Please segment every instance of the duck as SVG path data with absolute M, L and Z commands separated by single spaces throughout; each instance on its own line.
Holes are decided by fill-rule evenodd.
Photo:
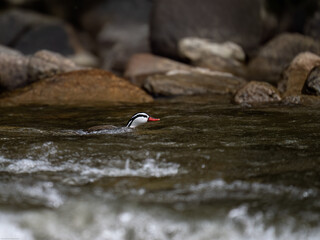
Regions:
M 159 121 L 160 119 L 158 118 L 154 118 L 143 112 L 140 112 L 133 115 L 128 122 L 125 127 L 127 128 L 131 128 L 132 129 L 144 124 L 148 122 Z M 106 130 L 110 130 L 117 129 L 118 127 L 111 125 L 101 125 L 97 126 L 94 126 L 87 129 L 87 132 L 93 132 Z

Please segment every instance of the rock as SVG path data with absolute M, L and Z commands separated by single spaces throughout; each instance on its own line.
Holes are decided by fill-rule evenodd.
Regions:
M 320 65 L 315 67 L 309 72 L 309 73 L 306 81 L 302 90 L 302 92 L 303 94 L 320 96 Z
M 28 66 L 27 68 L 28 62 L 28 58 L 23 55 L 19 52 L 3 46 L 0 46 L 0 92 L 7 90 L 11 90 L 15 88 L 23 86 L 27 84 Z
M 282 104 L 287 105 L 295 105 L 312 106 L 320 106 L 320 97 L 316 96 L 306 95 L 297 95 L 293 96 L 287 96 L 283 98 L 282 103 Z
M 268 33 L 268 21 L 270 16 L 263 5 L 263 1 L 249 0 L 238 1 L 236 0 L 204 0 L 200 1 L 186 0 L 155 0 L 151 17 L 150 37 L 152 50 L 156 54 L 172 58 L 180 58 L 178 51 L 178 41 L 186 37 L 193 37 L 206 38 L 218 43 L 229 41 L 234 42 L 243 47 L 246 52 L 251 52 L 257 48 Z
M 302 52 L 308 51 L 312 52 L 316 54 L 320 54 L 320 42 L 313 39 L 309 37 L 298 34 L 292 34 L 286 33 L 280 35 L 273 39 L 264 46 L 260 51 L 257 57 L 251 60 L 248 67 L 248 75 L 250 79 L 262 81 L 266 81 L 272 83 L 276 83 L 280 81 L 281 75 L 284 70 L 290 63 L 295 56 Z
M 192 64 L 196 66 L 210 69 L 215 71 L 219 71 L 228 72 L 241 76 L 245 76 L 245 69 L 244 62 L 246 57 L 244 52 L 242 48 L 238 45 L 232 42 L 218 43 L 213 42 L 207 39 L 204 39 L 192 37 L 188 37 L 180 40 L 178 45 L 180 54 L 185 57 L 191 60 Z
M 124 76 L 130 80 L 134 84 L 141 87 L 143 85 L 144 81 L 147 77 L 151 75 L 165 73 L 172 70 L 182 70 L 191 71 L 191 67 L 185 64 L 177 62 L 176 61 L 146 53 L 147 54 L 136 54 L 131 57 L 127 65 L 126 70 Z
M 86 13 L 83 19 L 84 28 L 93 34 L 97 36 L 98 53 L 102 61 L 102 68 L 122 73 L 124 70 L 128 60 L 133 54 L 143 52 L 150 52 L 149 43 L 149 17 L 151 9 L 152 1 L 148 0 L 109 0 L 97 5 Z
M 284 86 L 285 93 L 284 91 L 283 97 L 300 95 L 303 87 L 308 75 L 312 68 L 313 68 L 318 65 L 320 65 L 320 56 L 314 54 L 309 52 L 303 52 L 305 53 L 301 53 L 294 58 L 284 73 Z
M 274 87 L 270 84 L 266 82 L 263 82 L 251 81 L 242 88 L 237 92 L 234 98 L 235 103 L 240 104 L 255 104 L 264 103 L 279 102 L 281 99 L 280 92 Z
M 46 50 L 42 50 L 37 52 L 29 58 L 28 70 L 29 82 L 33 82 L 42 79 L 50 77 L 56 74 L 70 71 L 79 70 L 80 68 L 72 61 L 68 59 L 57 53 L 54 53 Z
M 20 51 L 25 54 L 32 54 L 38 50 L 47 49 L 65 55 L 69 55 L 74 54 L 83 49 L 76 36 L 73 29 L 67 24 L 56 18 L 50 17 L 33 12 L 24 10 L 7 10 L 9 11 L 2 12 L 0 16 L 0 28 L 2 29 L 2 33 L 0 37 L 0 44 L 12 47 Z
M 193 71 L 178 70 L 174 71 L 171 71 L 165 74 L 154 75 L 147 78 L 144 84 L 144 87 L 150 94 L 158 96 L 167 96 L 188 95 L 211 94 L 234 94 L 239 88 L 243 86 L 246 82 L 245 80 L 226 73 L 207 71 L 199 71 L 197 72 Z
M 180 54 L 189 59 L 193 61 L 198 61 L 199 59 L 211 56 L 218 56 L 224 58 L 229 58 L 240 61 L 245 61 L 245 54 L 240 46 L 232 42 L 216 43 L 207 39 L 203 39 L 194 37 L 188 37 L 180 40 L 178 45 Z
M 62 55 L 45 50 L 39 51 L 33 55 L 29 56 L 25 56 L 19 52 L 6 47 L 0 46 L 0 92 L 7 90 L 12 90 L 16 88 L 22 87 L 32 82 L 55 75 L 56 74 L 80 69 L 82 69 L 70 60 L 62 56 Z
M 82 70 L 59 74 L 52 77 L 34 83 L 22 89 L 18 89 L 9 93 L 7 93 L 0 98 L 0 106 L 35 105 L 57 105 L 80 106 L 88 106 L 121 103 L 138 103 L 153 102 L 152 98 L 142 90 L 123 79 L 117 77 L 111 73 L 101 70 L 94 69 L 92 70 Z
M 309 20 L 305 27 L 304 32 L 306 35 L 310 36 L 319 41 L 320 39 L 320 6 L 318 11 L 314 16 L 314 17 Z

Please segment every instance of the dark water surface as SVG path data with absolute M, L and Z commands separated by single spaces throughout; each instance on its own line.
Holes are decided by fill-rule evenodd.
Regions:
M 304 107 L 278 107 L 244 108 L 225 103 L 205 102 L 194 98 L 187 101 L 159 101 L 152 105 L 124 106 L 97 108 L 61 108 L 46 107 L 0 108 L 0 238 L 28 239 L 124 239 L 128 240 L 201 239 L 320 239 L 320 109 Z M 151 123 L 133 131 L 122 128 L 108 132 L 87 134 L 83 129 L 99 124 L 125 125 L 130 116 L 139 111 L 146 112 L 155 117 L 160 117 L 161 121 Z

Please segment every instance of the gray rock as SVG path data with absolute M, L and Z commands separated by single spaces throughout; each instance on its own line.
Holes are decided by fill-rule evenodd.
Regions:
M 305 34 L 314 38 L 315 39 L 320 40 L 320 7 L 319 5 L 319 9 L 317 13 L 310 19 L 306 25 L 304 30 Z
M 71 26 L 56 18 L 50 17 L 33 12 L 24 10 L 8 10 L 0 14 L 0 29 L 2 29 L 2 33 L 0 37 L 0 44 L 12 47 L 20 51 L 25 54 L 32 54 L 39 50 L 45 49 L 60 53 L 64 55 L 69 55 L 74 54 L 83 49 L 74 32 Z
M 280 92 L 274 87 L 271 84 L 264 82 L 251 81 L 242 88 L 237 92 L 234 98 L 234 102 L 238 104 L 255 104 L 266 103 L 277 102 L 281 101 L 281 99 Z
M 226 73 L 207 71 L 201 71 L 201 70 L 197 72 L 193 71 L 178 70 L 176 71 L 171 71 L 165 74 L 151 76 L 147 78 L 143 86 L 150 94 L 158 96 L 167 96 L 190 95 L 209 94 L 230 95 L 235 93 L 239 88 L 243 86 L 246 82 L 245 80 Z
M 46 50 L 42 50 L 37 52 L 33 55 L 29 57 L 28 70 L 29 81 L 32 82 L 42 79 L 50 77 L 56 74 L 81 69 L 81 67 L 77 66 L 74 62 L 68 59 L 57 53 L 51 52 Z
M 28 68 L 27 69 L 28 62 L 28 58 L 23 55 L 19 52 L 2 46 L 0 46 L 0 91 L 11 90 L 15 88 L 23 86 L 27 84 L 27 80 Z
M 303 94 L 320 96 L 320 65 L 313 68 L 308 75 L 307 80 L 306 80 L 303 88 L 302 91 Z
M 148 0 L 109 0 L 107 1 L 103 1 L 87 12 L 83 18 L 82 22 L 85 29 L 97 37 L 97 44 L 99 56 L 102 61 L 102 68 L 122 73 L 124 70 L 128 60 L 134 53 L 150 52 L 149 43 L 149 17 L 151 9 L 152 1 Z
M 181 55 L 191 60 L 192 64 L 199 67 L 207 68 L 211 70 L 217 71 L 228 72 L 240 76 L 246 76 L 246 68 L 244 64 L 245 54 L 242 48 L 238 45 L 232 42 L 218 43 L 213 42 L 207 39 L 204 39 L 192 37 L 187 37 L 189 38 L 184 38 L 179 41 L 179 51 Z
M 180 40 L 178 44 L 180 54 L 185 57 L 193 61 L 197 61 L 203 58 L 214 56 L 218 56 L 223 58 L 232 59 L 239 61 L 245 61 L 245 54 L 242 48 L 238 45 L 232 42 L 217 43 L 209 40 L 210 39 L 205 39 L 194 37 L 188 37 Z
M 255 58 L 250 61 L 248 68 L 248 74 L 249 78 L 253 80 L 266 81 L 272 83 L 277 83 L 281 80 L 281 75 L 287 66 L 288 66 L 295 56 L 302 52 L 308 51 L 316 54 L 320 54 L 320 42 L 313 39 L 309 37 L 298 34 L 293 34 L 285 33 L 287 34 L 282 34 L 273 39 L 269 42 L 263 47 Z
M 210 39 L 215 42 L 221 42 L 232 41 L 243 47 L 246 52 L 250 52 L 258 47 L 269 31 L 267 30 L 268 26 L 269 15 L 263 5 L 263 1 L 251 0 L 204 0 L 200 1 L 188 0 L 155 0 L 153 10 L 151 17 L 151 31 L 150 36 L 152 49 L 154 53 L 172 58 L 180 58 L 178 51 L 178 44 L 179 40 L 190 36 Z
M 7 48 L 0 45 L 0 91 L 12 90 L 16 88 L 22 87 L 28 84 L 45 78 L 50 77 L 56 74 L 75 70 L 82 69 L 70 60 L 57 53 L 55 53 L 45 50 L 39 51 L 33 55 L 29 56 L 25 56 L 18 51 Z

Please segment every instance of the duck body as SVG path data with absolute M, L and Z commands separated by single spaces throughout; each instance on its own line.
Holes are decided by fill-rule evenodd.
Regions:
M 148 122 L 154 121 L 158 121 L 161 119 L 157 118 L 154 118 L 145 113 L 135 113 L 130 119 L 125 127 L 128 128 L 135 128 L 139 126 Z M 118 127 L 111 125 L 101 125 L 97 126 L 94 126 L 87 129 L 88 132 L 92 132 L 109 130 L 113 130 L 118 129 Z

